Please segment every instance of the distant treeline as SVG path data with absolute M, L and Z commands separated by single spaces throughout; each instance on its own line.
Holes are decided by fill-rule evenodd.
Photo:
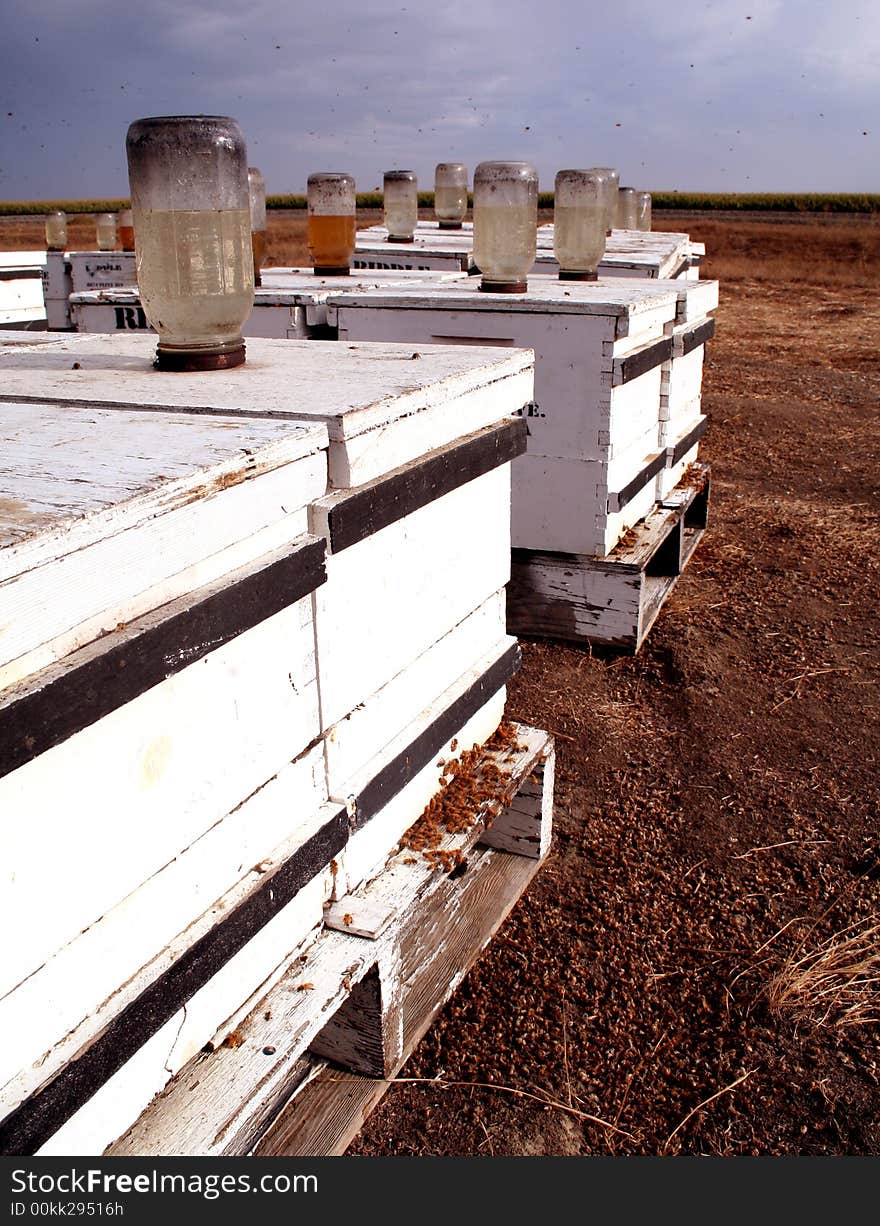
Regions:
M 863 213 L 880 213 L 880 194 L 870 193 L 710 193 L 661 191 L 652 193 L 653 208 L 657 210 L 672 209 L 687 211 L 739 211 Z M 103 200 L 0 201 L 0 215 L 32 215 L 61 210 L 71 214 L 82 213 L 115 212 L 130 206 L 129 199 L 107 199 Z M 267 195 L 267 208 L 272 209 L 305 209 L 307 201 L 304 194 Z M 382 192 L 362 192 L 356 196 L 358 209 L 377 209 L 382 207 Z M 427 191 L 418 193 L 419 206 L 426 209 L 433 207 L 434 193 Z M 553 205 L 553 192 L 541 192 L 538 201 L 540 209 L 551 209 Z M 470 194 L 469 205 L 474 202 Z

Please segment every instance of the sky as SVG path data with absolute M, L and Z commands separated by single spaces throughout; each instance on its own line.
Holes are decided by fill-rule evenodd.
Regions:
M 438 161 L 464 161 L 471 171 L 480 160 L 512 158 L 532 162 L 546 191 L 561 167 L 617 166 L 621 183 L 652 191 L 880 191 L 880 4 L 875 0 L 462 0 L 312 0 L 144 0 L 133 6 L 114 0 L 0 0 L 0 201 L 128 196 L 125 135 L 131 121 L 149 115 L 220 114 L 237 118 L 247 138 L 249 164 L 262 169 L 269 193 L 304 192 L 309 172 L 348 170 L 362 192 L 380 188 L 384 169 L 413 169 L 427 191 Z

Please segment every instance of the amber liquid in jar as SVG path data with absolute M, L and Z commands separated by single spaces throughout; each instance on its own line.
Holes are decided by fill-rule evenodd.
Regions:
M 122 251 L 134 251 L 134 226 L 118 225 L 118 235 Z
M 332 215 L 310 214 L 307 220 L 307 240 L 310 256 L 316 269 L 331 269 L 335 270 L 348 269 L 355 248 L 356 218 L 352 215 Z
M 240 341 L 241 327 L 252 306 L 254 286 L 251 259 L 249 209 L 209 211 L 145 210 L 136 215 L 138 242 L 136 259 L 137 281 L 145 313 L 159 335 L 172 334 L 177 345 L 218 348 Z

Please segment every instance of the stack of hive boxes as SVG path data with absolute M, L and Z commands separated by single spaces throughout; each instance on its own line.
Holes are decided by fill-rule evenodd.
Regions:
M 444 761 L 488 738 L 498 726 L 519 650 L 505 632 L 504 589 L 510 570 L 510 460 L 524 449 L 524 424 L 513 415 L 533 394 L 532 354 L 402 347 L 253 341 L 245 368 L 203 376 L 155 373 L 152 337 L 80 337 L 0 350 L 0 415 L 14 492 L 2 525 L 0 741 L 4 921 L 22 935 L 4 968 L 1 1139 L 5 1152 L 100 1153 L 204 1044 L 223 1037 L 320 929 L 324 906 L 374 876 L 442 783 Z
M 473 257 L 473 226 L 466 222 L 461 230 L 440 230 L 434 222 L 418 221 L 412 243 L 388 242 L 388 230 L 381 225 L 358 230 L 353 266 L 359 268 L 428 268 L 438 270 L 453 270 L 460 268 L 473 274 L 477 272 Z M 659 279 L 691 278 L 699 275 L 699 258 L 705 247 L 692 241 L 687 233 L 657 231 L 643 232 L 615 230 L 609 236 L 599 270 L 601 276 Z M 553 223 L 538 227 L 536 259 L 532 269 L 533 274 L 555 275 L 559 269 L 554 254 Z
M 626 528 L 643 518 L 655 501 L 655 477 L 666 459 L 658 438 L 662 367 L 671 358 L 678 282 L 664 286 L 621 279 L 608 283 L 564 282 L 548 277 L 531 277 L 527 294 L 482 293 L 475 281 L 438 285 L 429 291 L 399 288 L 348 296 L 343 291 L 329 300 L 328 313 L 339 329 L 340 340 L 404 341 L 421 345 L 468 343 L 529 347 L 535 351 L 535 397 L 527 409 L 528 453 L 515 464 L 511 538 L 514 548 L 605 556 Z
M 48 328 L 54 330 L 72 329 L 75 325 L 71 317 L 70 294 L 119 287 L 128 287 L 136 285 L 135 253 L 126 251 L 46 251 L 46 262 L 42 272 L 43 292 Z
M 660 445 L 666 449 L 666 466 L 657 476 L 657 497 L 662 501 L 679 482 L 688 466 L 698 459 L 698 442 L 707 425 L 707 418 L 702 412 L 702 377 L 706 342 L 714 335 L 715 321 L 711 313 L 718 307 L 719 283 L 715 280 L 689 282 L 679 292 L 671 358 L 664 366 L 661 381 L 660 416 Z
M 394 272 L 386 269 L 340 277 L 316 276 L 312 268 L 267 268 L 262 270 L 262 285 L 255 290 L 253 308 L 243 327 L 243 336 L 288 339 L 328 339 L 332 335 L 327 326 L 326 300 L 343 285 L 348 293 L 368 289 L 381 289 L 400 284 L 429 285 L 441 281 L 466 277 L 464 272 L 428 272 L 411 269 Z M 151 330 L 136 287 L 132 282 L 128 287 L 84 290 L 70 294 L 70 317 L 72 325 L 78 332 L 101 333 Z

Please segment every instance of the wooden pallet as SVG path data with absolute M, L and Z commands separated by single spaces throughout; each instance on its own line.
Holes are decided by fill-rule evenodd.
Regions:
M 493 760 L 505 775 L 502 794 L 482 804 L 466 830 L 446 835 L 429 855 L 401 848 L 374 880 L 331 905 L 319 932 L 285 975 L 234 1029 L 195 1057 L 141 1115 L 127 1133 L 106 1150 L 106 1155 L 341 1155 L 437 1014 L 494 935 L 547 856 L 551 837 L 554 760 L 553 739 L 544 732 L 514 724 L 516 750 L 484 753 L 481 761 Z
M 581 555 L 513 550 L 511 579 L 507 589 L 507 632 L 518 636 L 551 638 L 637 652 L 693 553 L 707 526 L 710 496 L 710 469 L 706 464 L 693 463 L 683 479 L 609 555 L 599 558 Z

